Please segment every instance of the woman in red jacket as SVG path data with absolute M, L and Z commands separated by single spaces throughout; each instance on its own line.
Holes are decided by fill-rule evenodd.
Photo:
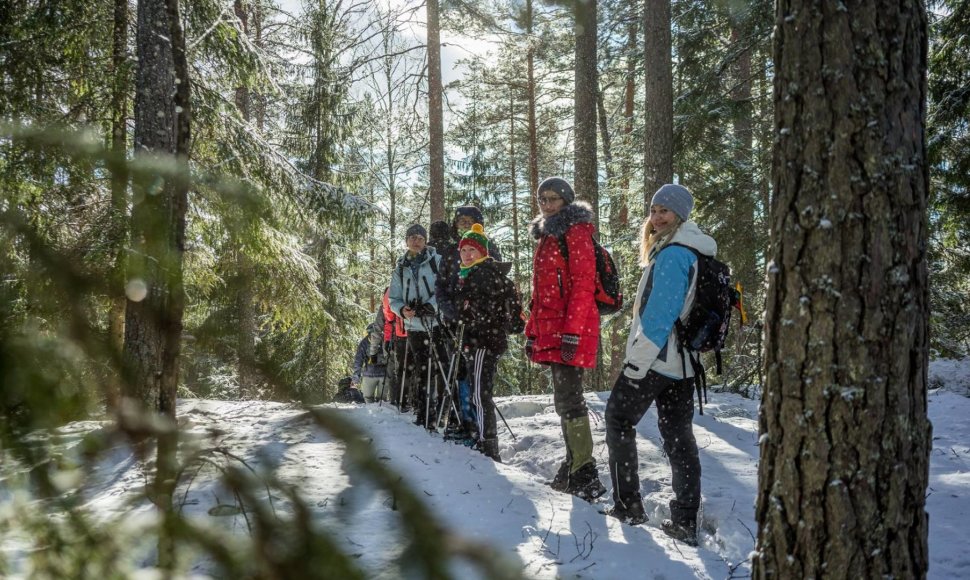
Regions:
M 588 204 L 574 201 L 575 195 L 570 184 L 560 177 L 549 177 L 538 186 L 537 195 L 541 215 L 531 223 L 532 234 L 538 241 L 533 261 L 532 300 L 526 331 L 526 353 L 531 361 L 551 366 L 555 408 L 560 417 L 566 448 L 566 456 L 550 486 L 588 500 L 594 499 L 607 491 L 599 480 L 597 467 L 592 455 L 593 443 L 582 381 L 584 369 L 595 367 L 599 336 L 599 315 L 594 299 L 596 268 L 592 236 L 594 232 L 592 209 Z

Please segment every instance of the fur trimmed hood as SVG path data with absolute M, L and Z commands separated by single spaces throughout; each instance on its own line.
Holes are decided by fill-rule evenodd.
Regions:
M 578 201 L 565 206 L 556 214 L 547 219 L 541 215 L 532 221 L 530 227 L 532 235 L 537 239 L 545 235 L 560 237 L 564 236 L 569 228 L 579 223 L 591 223 L 593 219 L 592 207 L 586 202 Z

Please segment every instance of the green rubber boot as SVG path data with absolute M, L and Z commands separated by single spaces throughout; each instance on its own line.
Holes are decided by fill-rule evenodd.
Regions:
M 563 427 L 570 464 L 570 474 L 574 474 L 588 464 L 595 464 L 592 454 L 593 450 L 593 443 L 588 415 L 563 421 Z

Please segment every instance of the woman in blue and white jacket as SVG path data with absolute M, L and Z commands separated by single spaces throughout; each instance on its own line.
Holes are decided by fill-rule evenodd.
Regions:
M 688 219 L 693 206 L 693 197 L 687 189 L 678 185 L 668 184 L 661 187 L 652 198 L 649 220 L 643 226 L 640 259 L 644 270 L 636 294 L 633 319 L 627 343 L 623 369 L 612 390 L 605 413 L 614 505 L 607 513 L 627 523 L 638 524 L 647 520 L 641 497 L 636 444 L 636 426 L 653 402 L 657 403 L 658 425 L 671 466 L 674 499 L 670 501 L 671 519 L 663 522 L 661 527 L 668 535 L 696 546 L 696 522 L 700 499 L 701 470 L 696 442 L 692 430 L 694 379 L 692 365 L 684 363 L 677 347 L 676 320 L 685 318 L 693 304 L 697 275 L 697 257 L 690 247 L 705 255 L 715 256 L 717 247 L 715 241 Z

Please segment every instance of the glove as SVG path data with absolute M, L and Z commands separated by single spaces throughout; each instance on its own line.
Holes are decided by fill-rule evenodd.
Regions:
M 433 306 L 429 303 L 422 303 L 416 310 L 417 316 L 422 317 L 430 317 L 435 315 L 435 310 Z
M 527 358 L 531 360 L 534 354 L 534 338 L 527 338 L 525 345 L 525 353 Z
M 563 334 L 561 341 L 561 358 L 563 362 L 571 362 L 575 357 L 579 344 L 580 338 L 578 335 L 568 334 Z

